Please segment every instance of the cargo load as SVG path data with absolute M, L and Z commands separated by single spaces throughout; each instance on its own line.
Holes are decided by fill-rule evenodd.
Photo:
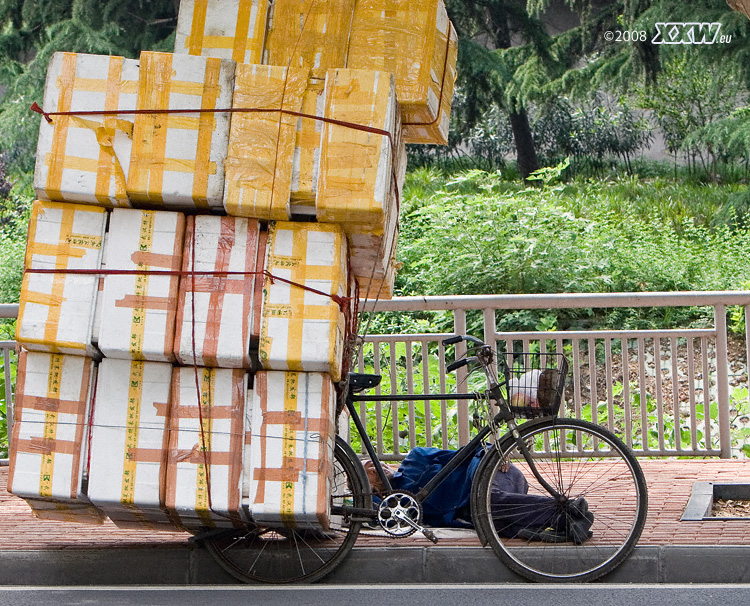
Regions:
M 260 306 L 255 306 L 256 271 L 263 272 L 263 267 L 257 267 L 260 226 L 256 219 L 200 215 L 188 217 L 183 256 L 183 276 L 180 282 L 174 351 L 179 362 L 183 365 L 228 368 L 251 368 L 250 343 L 256 314 L 260 315 Z M 246 272 L 245 275 L 222 275 L 221 272 Z M 203 275 L 189 275 L 191 272 L 202 272 Z M 216 271 L 216 275 L 205 274 Z
M 256 374 L 252 407 L 251 465 L 245 468 L 245 481 L 248 497 L 243 502 L 243 507 L 258 525 L 329 529 L 330 523 L 330 502 L 333 473 L 333 451 L 335 440 L 335 391 L 329 375 L 321 373 L 269 372 L 262 371 Z
M 31 505 L 40 516 L 49 519 L 56 510 L 75 521 L 99 521 L 103 518 L 86 498 L 83 487 L 85 474 L 88 419 L 96 370 L 90 357 L 21 351 L 18 366 L 18 380 L 15 404 L 15 420 L 9 455 L 8 491 L 17 496 L 31 500 Z
M 116 115 L 53 116 L 50 122 L 42 119 L 40 124 L 34 180 L 34 189 L 39 199 L 95 204 L 106 207 L 131 206 L 126 191 L 133 136 L 133 114 Z M 53 55 L 48 68 L 43 104 L 46 112 L 117 111 L 132 111 L 136 106 L 139 72 L 138 61 L 117 56 L 106 56 L 58 52 Z
M 274 278 L 267 276 L 265 280 L 259 353 L 261 363 L 264 369 L 330 373 L 335 381 L 340 380 L 346 333 L 346 316 L 339 302 L 351 295 L 348 271 L 347 241 L 342 229 L 335 224 L 277 222 L 270 225 L 267 248 L 266 269 Z
M 107 217 L 106 210 L 91 206 L 37 201 L 33 205 L 29 225 L 24 274 L 21 287 L 19 310 L 16 331 L 16 340 L 30 350 L 55 352 L 93 356 L 97 351 L 92 345 L 95 300 L 99 276 L 70 273 L 79 270 L 98 270 L 101 262 L 102 245 Z M 54 271 L 59 273 L 34 273 L 30 270 Z
M 170 271 L 179 273 L 181 269 L 185 218 L 182 213 L 131 209 L 114 209 L 111 214 L 108 236 L 107 272 L 121 270 L 144 273 L 105 276 L 103 295 L 99 348 L 106 357 L 167 362 L 174 362 L 174 342 L 179 280 L 179 275 L 152 275 L 152 271 Z
M 240 524 L 240 503 L 243 451 L 245 440 L 245 401 L 247 393 L 247 375 L 242 369 L 173 368 L 172 399 L 166 490 L 166 507 L 173 519 L 182 527 L 195 530 L 204 527 L 230 527 Z
M 178 210 L 199 209 L 204 211 L 223 208 L 224 164 L 227 152 L 230 118 L 228 113 L 208 111 L 191 113 L 181 111 L 177 113 L 139 113 L 135 115 L 131 161 L 127 184 L 128 198 L 139 208 L 169 208 Z M 229 60 L 143 51 L 141 55 L 137 107 L 138 112 L 153 110 L 218 110 L 231 108 L 235 63 Z
M 165 500 L 170 391 L 172 376 L 172 365 L 166 363 L 105 359 L 99 364 L 95 404 L 90 431 L 90 462 L 87 494 L 92 503 L 101 509 L 118 526 L 128 528 L 165 529 L 174 528 L 164 508 Z

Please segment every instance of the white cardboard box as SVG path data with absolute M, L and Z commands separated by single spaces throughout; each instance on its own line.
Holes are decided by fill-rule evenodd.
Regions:
M 187 366 L 196 363 L 200 366 L 227 368 L 251 368 L 249 349 L 255 314 L 261 313 L 255 306 L 256 271 L 264 271 L 256 267 L 260 226 L 256 219 L 202 215 L 188 218 L 183 257 L 183 272 L 247 272 L 247 275 L 209 275 L 183 276 L 180 283 L 175 342 L 175 353 L 180 363 Z M 195 358 L 193 354 L 193 331 L 195 331 Z M 193 264 L 193 247 L 195 251 L 195 261 Z
M 230 59 L 240 63 L 259 64 L 262 60 L 262 52 L 270 0 L 181 0 L 175 39 L 175 53 Z
M 174 361 L 174 336 L 179 280 L 178 275 L 153 275 L 144 274 L 105 275 L 99 343 L 99 348 L 106 357 L 155 361 Z M 150 271 L 181 271 L 185 218 L 182 213 L 128 209 L 116 209 L 111 213 L 108 240 L 107 270 Z
M 11 443 L 8 491 L 18 496 L 31 499 L 52 500 L 59 503 L 89 503 L 81 490 L 85 470 L 89 412 L 96 370 L 91 358 L 61 354 L 30 352 L 23 350 L 19 358 L 17 394 L 15 405 L 15 421 Z
M 187 112 L 173 114 L 137 114 L 135 118 L 130 168 L 127 184 L 128 197 L 141 208 L 199 209 L 205 211 L 223 206 L 224 166 L 227 152 L 230 118 L 229 113 Z M 231 108 L 235 63 L 229 60 L 143 51 L 140 57 L 140 77 L 137 110 L 211 110 Z
M 91 450 L 88 489 L 88 498 L 119 526 L 145 528 L 173 527 L 164 507 L 169 422 L 168 418 L 172 375 L 172 365 L 167 363 L 104 359 L 99 366 L 96 397 L 89 443 Z
M 53 116 L 50 124 L 42 117 L 40 125 L 34 183 L 35 194 L 42 199 L 94 204 L 109 207 L 130 205 L 126 192 L 126 184 L 129 171 L 133 131 L 133 114 L 118 114 L 114 115 Z M 132 111 L 136 106 L 139 72 L 138 61 L 116 56 L 67 53 L 58 52 L 53 55 L 48 68 L 43 107 L 46 112 L 95 111 Z
M 230 527 L 240 523 L 241 480 L 245 437 L 245 400 L 247 393 L 247 375 L 243 370 L 198 368 L 198 373 L 201 401 L 200 409 L 194 368 L 174 368 L 173 373 L 166 497 L 166 506 L 173 518 L 186 528 L 215 527 Z
M 245 482 L 249 487 L 247 499 L 243 502 L 243 506 L 255 522 L 263 525 L 328 529 L 330 521 L 330 502 L 333 471 L 333 450 L 335 438 L 335 391 L 329 376 L 322 373 L 260 372 L 256 374 L 254 388 L 250 466 L 245 469 Z
M 31 273 L 28 269 L 53 270 L 98 270 L 100 265 L 102 244 L 107 216 L 104 209 L 81 205 L 36 201 L 33 206 L 29 227 L 25 266 L 27 270 L 22 281 L 16 339 L 29 350 L 49 351 L 92 356 L 96 351 L 91 343 L 94 318 L 94 305 L 99 276 L 64 273 L 44 274 Z
M 330 373 L 335 381 L 340 380 L 346 333 L 346 318 L 339 305 L 331 296 L 348 297 L 350 288 L 347 265 L 347 243 L 342 228 L 333 224 L 278 222 L 270 226 L 265 269 L 279 280 L 267 276 L 265 281 L 259 356 L 263 368 L 270 370 L 286 370 Z M 302 286 L 317 290 L 323 294 L 306 290 Z

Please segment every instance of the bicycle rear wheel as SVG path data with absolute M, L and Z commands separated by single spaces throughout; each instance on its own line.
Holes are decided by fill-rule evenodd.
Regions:
M 641 534 L 647 514 L 647 487 L 641 468 L 632 452 L 614 434 L 599 426 L 580 420 L 546 418 L 524 424 L 519 431 L 541 477 L 567 499 L 563 504 L 555 501 L 536 479 L 511 435 L 504 436 L 497 447 L 489 450 L 475 479 L 472 492 L 472 517 L 481 539 L 489 543 L 497 555 L 511 569 L 530 580 L 563 582 L 593 580 L 613 570 L 629 555 Z M 510 462 L 520 471 L 528 483 L 528 496 L 520 498 L 500 489 L 504 465 Z M 585 516 L 589 522 L 579 523 Z
M 206 547 L 223 569 L 242 582 L 291 583 L 308 583 L 316 581 L 328 574 L 343 560 L 355 543 L 362 524 L 342 515 L 337 509 L 344 505 L 360 508 L 371 508 L 372 502 L 365 473 L 355 454 L 344 441 L 337 437 L 334 453 L 334 476 L 332 486 L 332 504 L 331 529 L 327 531 L 290 528 L 273 528 L 249 524 L 243 529 L 231 530 L 206 538 Z

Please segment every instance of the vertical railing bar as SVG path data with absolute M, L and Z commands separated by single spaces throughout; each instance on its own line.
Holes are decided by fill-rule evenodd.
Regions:
M 559 335 L 555 340 L 556 348 L 556 352 L 560 354 L 564 354 L 563 338 Z M 566 411 L 566 403 L 564 397 L 561 402 L 560 411 L 561 416 L 567 416 Z
M 11 352 L 10 348 L 4 348 L 3 354 L 4 362 L 5 394 L 7 427 L 6 425 L 8 447 L 10 448 L 13 432 L 15 417 L 12 380 L 11 373 Z
M 664 410 L 663 395 L 662 390 L 663 386 L 662 381 L 663 377 L 661 363 L 661 337 L 653 338 L 654 346 L 654 358 L 655 380 L 655 385 L 657 409 L 658 439 L 659 453 L 665 454 L 665 442 L 664 437 L 665 429 Z
M 429 355 L 429 343 L 426 339 L 421 340 L 422 350 L 422 369 L 423 393 L 430 393 Z M 423 400 L 425 419 L 425 443 L 427 447 L 432 447 L 432 417 L 431 400 Z
M 639 336 L 637 340 L 638 346 L 639 372 L 640 408 L 643 449 L 644 453 L 650 452 L 648 420 L 648 412 L 647 408 L 648 398 L 646 379 L 645 356 L 645 339 Z
M 630 340 L 626 337 L 621 338 L 621 351 L 623 374 L 622 380 L 623 384 L 622 397 L 625 422 L 625 440 L 627 445 L 631 448 L 633 447 L 633 420 L 632 416 L 633 412 L 630 396 Z
M 745 352 L 746 356 L 745 360 L 747 372 L 747 383 L 748 397 L 750 400 L 750 305 L 744 305 L 745 329 Z
M 589 383 L 591 402 L 591 418 L 593 423 L 599 424 L 598 416 L 598 398 L 597 379 L 596 356 L 596 342 L 595 338 L 589 337 L 587 340 L 589 364 Z
M 396 342 L 389 342 L 389 354 L 390 366 L 389 370 L 391 387 L 391 394 L 399 393 L 398 384 L 398 374 L 396 348 Z M 399 420 L 398 401 L 391 401 L 391 423 L 393 443 L 393 454 L 398 455 L 400 451 L 399 438 Z
M 457 402 L 458 410 L 458 427 L 459 447 L 468 443 L 470 439 L 469 402 L 465 400 Z M 454 310 L 454 332 L 459 335 L 463 335 L 467 333 L 466 322 L 466 314 L 465 310 Z M 465 386 L 467 382 L 468 374 L 466 366 L 456 370 L 456 392 L 466 392 Z M 466 354 L 466 344 L 463 341 L 455 345 L 456 360 Z
M 406 363 L 407 365 L 407 389 L 409 394 L 414 394 L 414 369 L 413 365 L 414 347 L 414 342 L 410 340 L 407 343 Z M 408 437 L 410 450 L 416 448 L 416 424 L 415 401 L 411 400 L 408 404 L 408 413 L 409 417 L 408 422 Z
M 483 311 L 483 342 L 494 347 L 496 340 L 496 333 L 497 335 L 495 309 L 493 308 L 485 308 Z
M 442 443 L 442 449 L 449 449 L 448 437 L 447 400 L 440 400 L 441 410 Z M 438 344 L 439 367 L 440 377 L 440 393 L 446 393 L 445 365 L 445 348 L 441 341 Z
M 680 396 L 678 368 L 678 354 L 677 341 L 676 337 L 670 337 L 670 346 L 672 362 L 672 380 L 674 427 L 674 435 L 677 452 L 683 451 L 682 444 L 682 436 L 681 427 L 682 413 L 680 401 Z
M 698 428 L 696 404 L 695 383 L 695 355 L 694 338 L 688 336 L 687 340 L 688 380 L 688 401 L 690 419 L 691 445 L 693 451 L 697 451 L 698 447 L 698 443 L 697 436 Z
M 580 419 L 582 406 L 580 366 L 580 343 L 578 338 L 572 338 L 573 356 L 573 370 L 574 392 L 574 418 Z
M 726 315 L 726 305 L 717 303 L 714 307 L 716 338 L 717 401 L 719 409 L 719 425 L 720 457 L 726 459 L 731 458 L 731 434 L 729 407 L 728 350 L 728 341 Z
M 710 386 L 709 362 L 708 355 L 708 340 L 705 336 L 701 338 L 702 366 L 702 388 L 704 404 L 704 430 L 706 437 L 706 445 L 708 449 L 713 450 L 713 438 L 711 428 Z
M 605 370 L 607 398 L 608 420 L 608 427 L 611 431 L 615 432 L 615 418 L 614 405 L 613 382 L 612 357 L 612 338 L 606 338 L 604 342 L 605 354 Z

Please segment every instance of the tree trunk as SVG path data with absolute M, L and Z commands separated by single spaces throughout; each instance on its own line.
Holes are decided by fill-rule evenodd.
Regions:
M 519 112 L 513 112 L 509 114 L 512 131 L 517 152 L 517 163 L 522 176 L 525 179 L 533 172 L 539 169 L 539 163 L 527 114 L 522 108 Z

